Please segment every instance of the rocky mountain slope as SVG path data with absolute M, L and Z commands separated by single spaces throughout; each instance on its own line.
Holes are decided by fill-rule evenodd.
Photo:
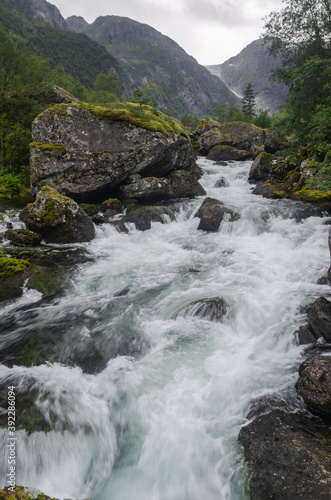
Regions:
M 67 29 L 66 21 L 61 14 L 58 8 L 54 5 L 45 0 L 11 0 L 11 6 L 19 10 L 28 16 L 39 21 L 42 21 L 54 27 L 62 29 Z
M 150 26 L 120 16 L 106 16 L 100 17 L 91 25 L 85 25 L 82 19 L 74 16 L 67 19 L 69 29 L 80 31 L 106 47 L 108 51 L 116 57 L 124 71 L 123 78 L 126 87 L 130 92 L 146 81 L 153 82 L 162 87 L 164 92 L 158 99 L 163 108 L 168 107 L 180 115 L 186 113 L 201 115 L 212 112 L 213 105 L 222 102 L 235 103 L 239 100 L 225 85 L 212 75 L 192 57 L 187 54 L 179 45 Z
M 271 112 L 279 111 L 280 106 L 284 104 L 287 94 L 287 87 L 282 84 L 272 84 L 269 79 L 272 70 L 276 68 L 280 62 L 279 58 L 271 56 L 267 53 L 267 48 L 263 46 L 261 40 L 255 40 L 241 51 L 238 55 L 231 58 L 222 64 L 207 66 L 206 67 L 212 74 L 217 76 L 232 90 L 238 94 L 242 95 L 248 83 L 252 84 L 256 98 L 257 109 L 265 109 Z

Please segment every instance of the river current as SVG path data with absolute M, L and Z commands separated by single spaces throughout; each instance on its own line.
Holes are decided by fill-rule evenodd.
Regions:
M 321 296 L 330 294 L 329 286 L 317 284 L 317 280 L 326 274 L 329 264 L 327 217 L 322 217 L 308 205 L 287 200 L 269 200 L 252 194 L 252 187 L 247 181 L 251 162 L 235 162 L 221 167 L 203 158 L 197 161 L 204 172 L 201 182 L 209 196 L 216 198 L 241 216 L 236 222 L 223 221 L 217 234 L 197 230 L 199 219 L 193 217 L 204 197 L 176 204 L 176 220 L 152 224 L 152 229 L 141 233 L 131 226 L 128 234 L 119 233 L 110 225 L 98 226 L 96 239 L 84 245 L 92 260 L 76 266 L 67 293 L 34 310 L 33 321 L 25 314 L 15 335 L 22 335 L 31 328 L 45 331 L 51 327 L 56 342 L 56 325 L 68 325 L 59 347 L 70 361 L 70 349 L 85 351 L 96 345 L 103 353 L 111 352 L 112 346 L 124 344 L 129 355 L 118 355 L 97 373 L 87 373 L 73 363 L 48 363 L 32 367 L 0 365 L 1 386 L 15 384 L 17 401 L 23 391 L 31 390 L 41 414 L 52 422 L 56 430 L 29 434 L 22 430 L 16 433 L 17 484 L 38 488 L 51 497 L 102 500 L 245 500 L 249 498 L 245 478 L 247 472 L 242 449 L 237 441 L 239 429 L 248 423 L 246 416 L 252 402 L 264 397 L 282 398 L 294 407 L 301 406 L 294 389 L 303 348 L 297 345 L 294 333 L 304 320 L 301 308 Z M 229 306 L 221 322 L 184 313 L 185 308 L 195 301 L 220 296 Z M 40 303 L 41 294 L 30 289 L 17 301 L 2 305 L 0 317 L 28 304 Z M 6 429 L 0 429 L 0 487 L 4 487 L 7 470 Z M 214 183 L 222 175 L 230 186 L 217 188 Z

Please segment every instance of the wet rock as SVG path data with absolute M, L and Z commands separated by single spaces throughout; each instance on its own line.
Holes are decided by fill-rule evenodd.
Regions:
M 214 147 L 207 155 L 207 159 L 217 161 L 230 161 L 228 160 L 241 161 L 250 159 L 254 156 L 251 151 L 240 150 L 229 146 L 218 145 Z
M 83 211 L 90 217 L 91 217 L 97 214 L 99 210 L 98 206 L 95 204 L 93 204 L 81 203 L 80 206 Z
M 26 224 L 27 228 L 42 235 L 46 242 L 59 243 L 70 243 L 90 241 L 95 235 L 95 230 L 92 222 L 85 212 L 79 206 L 76 202 L 53 189 L 48 186 L 44 186 L 39 192 L 34 203 L 26 206 L 20 214 L 20 219 Z
M 183 170 L 179 170 L 172 173 L 166 178 L 151 177 L 139 179 L 137 182 L 127 185 L 122 186 L 121 189 L 122 194 L 127 198 L 132 198 L 144 201 L 159 201 L 180 198 L 189 198 L 205 194 L 205 190 L 203 188 L 198 182 L 194 174 Z
M 106 200 L 100 205 L 100 210 L 104 213 L 105 217 L 112 217 L 122 211 L 122 205 L 120 201 L 116 198 L 110 198 Z
M 230 217 L 230 221 L 238 220 L 238 215 L 232 211 L 224 207 L 223 203 L 218 200 L 213 198 L 207 197 L 202 204 L 194 216 L 200 218 L 198 229 L 211 232 L 217 232 L 224 217 L 227 213 Z
M 225 166 L 229 165 L 228 164 L 228 162 L 224 161 L 218 161 L 217 160 L 216 165 Z
M 134 223 L 137 229 L 141 231 L 145 231 L 151 229 L 151 223 L 154 222 L 166 223 L 167 216 L 171 220 L 175 219 L 174 213 L 169 207 L 163 206 L 146 206 L 140 207 L 135 206 L 128 210 L 128 215 L 124 216 L 119 220 L 111 222 L 115 226 L 118 231 L 128 233 L 127 223 Z
M 252 165 L 249 174 L 248 181 L 252 182 L 264 180 L 268 178 L 272 170 L 272 155 L 268 153 L 262 152 L 257 156 Z
M 316 339 L 323 337 L 327 342 L 331 342 L 331 302 L 323 297 L 319 297 L 313 304 L 307 308 L 307 318 L 309 327 L 311 331 Z
M 25 229 L 13 229 L 6 231 L 5 236 L 10 242 L 18 246 L 36 246 L 40 244 L 42 240 L 42 236 L 35 232 Z
M 30 161 L 32 194 L 36 194 L 45 183 L 79 202 L 95 203 L 109 197 L 115 188 L 125 183 L 130 175 L 139 174 L 145 177 L 152 176 L 162 177 L 177 169 L 189 170 L 194 168 L 196 160 L 191 144 L 186 134 L 179 124 L 161 113 L 153 114 L 150 110 L 145 110 L 145 117 L 149 119 L 148 128 L 144 128 L 147 121 L 126 109 L 113 109 L 81 103 L 59 104 L 46 110 L 33 121 Z M 139 113 L 139 105 L 131 104 L 132 108 Z
M 328 239 L 328 243 L 330 254 L 331 257 L 331 234 L 330 232 Z M 330 268 L 328 270 L 328 279 L 331 284 L 331 265 Z
M 297 390 L 306 404 L 311 410 L 316 411 L 326 416 L 331 417 L 331 358 L 326 356 L 318 355 L 312 355 L 299 366 L 299 378 L 296 385 Z
M 286 193 L 285 188 L 283 184 L 274 180 L 260 181 L 253 190 L 252 193 L 254 194 L 261 195 L 266 198 L 275 199 L 280 199 L 286 197 Z
M 314 499 L 325 500 L 329 499 L 331 494 L 331 457 L 330 453 L 331 439 L 331 433 L 329 428 L 316 419 L 308 417 L 301 413 L 288 414 L 278 408 L 266 415 L 259 416 L 247 426 L 243 427 L 239 434 L 239 440 L 244 448 L 246 457 L 250 463 L 251 472 L 250 481 L 250 497 L 255 500 L 292 500 L 296 498 L 306 500 Z
M 210 321 L 221 321 L 226 313 L 227 309 L 227 305 L 224 299 L 217 297 L 214 298 L 204 299 L 193 302 L 186 308 L 184 312 L 184 316 L 194 316 L 209 320 Z
M 215 186 L 216 188 L 223 187 L 227 187 L 229 186 L 229 182 L 227 181 L 225 177 L 221 177 L 216 181 Z
M 27 279 L 31 277 L 37 271 L 36 267 L 32 265 L 27 261 L 22 259 L 10 258 L 1 254 L 0 257 L 0 301 L 8 300 L 22 296 L 23 286 Z

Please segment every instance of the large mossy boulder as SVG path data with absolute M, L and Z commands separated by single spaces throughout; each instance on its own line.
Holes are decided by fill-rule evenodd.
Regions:
M 298 392 L 310 409 L 330 418 L 331 416 L 331 358 L 326 356 L 318 355 L 312 355 L 299 366 L 299 377 L 296 386 Z
M 202 149 L 208 152 L 212 150 L 216 146 L 220 146 L 220 145 L 233 147 L 240 150 L 255 152 L 263 146 L 266 152 L 273 153 L 279 149 L 279 145 L 276 134 L 272 130 L 260 128 L 250 123 L 238 122 L 228 122 L 211 127 L 208 131 L 203 132 L 203 128 L 198 128 L 202 133 L 199 138 L 198 141 Z
M 48 186 L 44 186 L 38 193 L 35 202 L 26 206 L 20 214 L 20 218 L 26 225 L 28 229 L 39 234 L 44 238 L 46 242 L 55 243 L 69 243 L 84 242 L 92 240 L 95 235 L 95 231 L 93 223 L 87 215 L 74 200 L 62 195 L 54 189 Z
M 331 430 L 316 419 L 301 413 L 287 413 L 280 409 L 259 416 L 248 425 L 242 428 L 239 434 L 239 440 L 243 446 L 250 466 L 250 497 L 255 500 L 291 500 L 295 499 L 308 500 L 312 499 L 327 500 L 331 497 L 331 457 L 330 453 L 331 439 Z
M 124 105 L 122 109 L 101 107 L 90 104 L 74 103 L 55 105 L 39 115 L 33 122 L 30 160 L 31 180 L 31 190 L 34 195 L 46 184 L 79 202 L 100 202 L 112 195 L 115 188 L 124 183 L 129 176 L 139 173 L 143 176 L 153 176 L 162 177 L 177 169 L 190 170 L 195 167 L 195 156 L 189 139 L 179 123 L 148 107 L 141 113 L 139 105 L 133 103 Z

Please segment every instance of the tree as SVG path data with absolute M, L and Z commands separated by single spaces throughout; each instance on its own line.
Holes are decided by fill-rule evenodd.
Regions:
M 131 100 L 131 102 L 135 102 L 140 104 L 140 109 L 142 114 L 144 114 L 142 105 L 148 105 L 153 107 L 157 107 L 157 102 L 156 98 L 157 94 L 163 93 L 162 87 L 157 85 L 154 83 L 147 82 L 138 88 L 139 89 L 134 90 Z
M 320 119 L 324 111 L 328 114 L 331 76 L 331 7 L 330 0 L 285 0 L 286 7 L 279 12 L 272 12 L 265 21 L 265 32 L 263 36 L 264 40 L 270 44 L 269 54 L 281 53 L 282 57 L 282 65 L 274 71 L 273 78 L 286 84 L 290 88 L 285 109 L 288 119 L 289 132 L 295 132 L 298 139 L 302 141 L 310 135 L 313 123 L 316 128 L 320 122 L 325 125 L 325 120 L 314 120 L 314 116 L 318 112 Z
M 242 104 L 242 112 L 246 119 L 251 122 L 255 114 L 254 107 L 255 109 L 255 97 L 253 88 L 251 83 L 248 83 L 248 84 L 245 89 L 243 97 L 241 102 Z

